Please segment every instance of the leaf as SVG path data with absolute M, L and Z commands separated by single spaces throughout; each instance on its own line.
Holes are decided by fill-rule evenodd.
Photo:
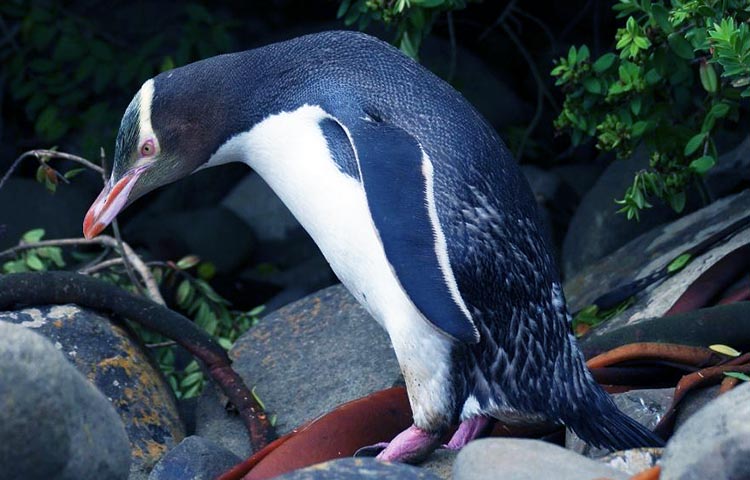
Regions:
M 41 228 L 38 228 L 25 232 L 22 237 L 22 241 L 26 243 L 35 243 L 39 241 L 43 238 L 45 234 L 45 230 Z
M 219 337 L 217 340 L 220 346 L 226 350 L 230 350 L 232 348 L 233 344 L 230 340 L 224 337 Z
M 724 375 L 728 377 L 735 378 L 746 382 L 750 382 L 750 377 L 746 374 L 739 372 L 724 372 Z
M 594 72 L 598 73 L 602 73 L 611 67 L 615 61 L 617 57 L 614 53 L 608 53 L 603 55 L 592 65 Z
M 591 77 L 587 77 L 589 78 L 584 79 L 582 83 L 583 83 L 584 89 L 590 93 L 594 94 L 598 94 L 602 93 L 602 88 L 601 83 L 598 79 Z
M 691 259 L 693 257 L 688 253 L 683 253 L 677 257 L 669 264 L 667 268 L 667 272 L 671 274 L 675 273 L 685 267 Z
M 40 271 L 45 270 L 44 264 L 41 260 L 37 255 L 33 253 L 29 253 L 26 257 L 26 264 L 31 270 Z
M 351 0 L 343 0 L 339 6 L 336 16 L 337 19 L 341 19 L 346 13 L 350 6 L 351 2 Z
M 179 286 L 177 290 L 176 297 L 176 301 L 179 306 L 183 306 L 188 303 L 194 291 L 194 290 L 189 280 L 183 280 Z
M 85 168 L 75 168 L 68 171 L 63 175 L 65 179 L 71 179 L 78 175 L 82 172 L 85 171 Z
M 705 139 L 707 134 L 705 132 L 701 132 L 701 133 L 694 135 L 687 143 L 684 149 L 684 155 L 688 156 L 691 155 L 701 146 Z
M 187 388 L 193 385 L 202 381 L 203 379 L 203 374 L 200 370 L 189 374 L 183 378 L 180 382 L 180 387 Z
M 717 118 L 722 118 L 728 114 L 730 110 L 730 106 L 725 103 L 717 103 L 711 108 L 710 113 Z
M 741 355 L 741 353 L 735 349 L 726 345 L 720 344 L 714 344 L 709 346 L 709 349 L 716 352 L 726 356 L 733 357 L 737 357 Z
M 716 93 L 718 86 L 718 80 L 717 75 L 712 65 L 706 62 L 702 62 L 699 68 L 699 74 L 702 85 L 705 90 L 710 93 Z
M 638 137 L 642 136 L 646 129 L 648 125 L 648 122 L 644 121 L 639 121 L 635 123 L 634 123 L 631 129 L 631 133 L 633 137 Z
M 692 60 L 694 56 L 693 49 L 689 42 L 687 40 L 682 34 L 675 32 L 668 35 L 668 41 L 669 45 L 672 50 L 676 54 L 683 59 Z
M 179 269 L 186 270 L 191 268 L 196 265 L 200 262 L 200 258 L 195 255 L 188 255 L 179 260 L 176 265 Z
M 675 194 L 669 197 L 669 202 L 674 211 L 680 214 L 684 209 L 686 202 L 686 196 L 684 191 Z
M 691 170 L 698 174 L 704 174 L 714 166 L 716 162 L 713 156 L 709 155 L 705 155 L 692 161 L 689 166 Z

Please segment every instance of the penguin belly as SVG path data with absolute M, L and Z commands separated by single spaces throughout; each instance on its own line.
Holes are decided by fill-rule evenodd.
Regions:
M 319 122 L 332 117 L 319 107 L 306 105 L 296 110 L 271 115 L 246 132 L 233 137 L 216 152 L 207 166 L 234 161 L 243 161 L 252 167 L 276 193 L 316 243 L 338 278 L 349 291 L 388 332 L 406 383 L 415 423 L 420 428 L 431 429 L 438 424 L 441 428 L 450 422 L 454 409 L 453 389 L 450 384 L 452 339 L 428 322 L 414 305 L 400 284 L 388 260 L 371 217 L 364 189 L 359 180 L 340 171 L 333 159 Z

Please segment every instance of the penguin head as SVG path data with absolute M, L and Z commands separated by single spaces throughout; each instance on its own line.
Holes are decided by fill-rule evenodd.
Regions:
M 226 139 L 226 115 L 222 105 L 217 105 L 217 99 L 221 98 L 216 89 L 217 85 L 209 81 L 197 81 L 191 73 L 176 69 L 146 81 L 127 107 L 117 135 L 111 176 L 98 197 L 91 206 L 84 220 L 83 233 L 86 238 L 93 238 L 104 230 L 123 209 L 140 197 L 157 188 L 187 176 L 205 164 L 213 153 Z

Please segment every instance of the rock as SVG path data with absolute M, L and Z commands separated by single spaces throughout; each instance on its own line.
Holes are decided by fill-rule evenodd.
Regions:
M 633 390 L 623 393 L 612 395 L 614 402 L 621 411 L 649 429 L 653 430 L 669 408 L 674 396 L 674 390 L 670 388 L 656 389 Z M 566 430 L 566 448 L 591 458 L 603 457 L 609 454 L 609 450 L 596 448 L 584 442 L 574 432 Z
M 737 195 L 723 199 L 671 223 L 659 227 L 633 240 L 595 264 L 585 269 L 565 282 L 565 292 L 571 310 L 575 311 L 589 305 L 600 296 L 611 291 L 624 284 L 646 276 L 665 267 L 686 250 L 715 233 L 747 215 L 747 210 L 750 203 L 750 190 Z M 729 253 L 750 242 L 750 229 L 744 229 L 693 259 L 680 271 L 648 287 L 636 295 L 635 301 L 623 312 L 592 331 L 582 342 L 595 342 L 596 336 L 607 336 L 616 329 L 628 328 L 634 331 L 643 326 L 638 323 L 663 316 L 696 279 Z M 639 341 L 650 341 L 646 338 Z
M 648 166 L 649 160 L 643 151 L 638 151 L 631 159 L 614 161 L 608 166 L 588 193 L 582 198 L 581 202 L 572 218 L 563 242 L 562 255 L 562 267 L 564 278 L 569 279 L 588 266 L 605 257 L 638 236 L 680 216 L 669 207 L 659 202 L 654 202 L 654 207 L 642 213 L 640 221 L 632 221 L 616 211 L 621 207 L 613 201 L 623 197 L 626 190 L 632 183 L 635 172 Z M 687 208 L 688 212 L 693 202 Z
M 600 462 L 611 467 L 630 475 L 635 475 L 656 465 L 662 456 L 663 448 L 641 448 L 639 449 L 633 449 L 624 451 L 614 452 L 599 459 Z
M 230 352 L 234 367 L 265 405 L 269 412 L 276 415 L 278 432 L 282 434 L 331 410 L 341 404 L 391 386 L 400 379 L 400 370 L 386 333 L 340 284 L 326 289 L 266 316 L 238 340 Z M 235 450 L 233 445 L 248 445 L 246 433 L 236 417 L 232 417 L 216 404 L 223 406 L 211 392 L 199 399 L 197 410 L 196 432 L 232 450 L 241 457 L 249 452 Z M 227 431 L 238 438 L 229 442 L 214 435 L 228 436 Z M 227 418 L 237 426 L 230 430 L 226 424 Z
M 436 450 L 422 463 L 418 466 L 421 468 L 432 473 L 439 478 L 445 480 L 451 480 L 452 478 L 453 465 L 458 454 L 459 451 L 442 448 L 437 450 Z
M 384 463 L 371 458 L 344 458 L 322 463 L 298 470 L 276 477 L 276 480 L 353 480 L 367 478 L 383 480 L 440 480 L 436 476 L 429 472 L 413 466 L 397 463 Z
M 709 387 L 689 391 L 680 402 L 677 409 L 677 414 L 675 420 L 675 430 L 678 428 L 704 407 L 714 401 L 719 395 L 720 386 L 716 385 Z
M 625 480 L 630 476 L 617 470 L 558 446 L 537 440 L 506 438 L 491 438 L 473 441 L 461 450 L 456 459 L 453 470 L 454 480 L 530 480 L 553 478 L 557 480 L 574 480 L 604 478 L 615 480 Z
M 661 464 L 663 469 L 659 480 L 740 480 L 747 479 L 750 471 L 750 383 L 743 383 L 726 394 L 722 395 L 695 414 L 678 429 L 666 446 Z
M 577 196 L 578 200 L 582 199 L 594 185 L 604 169 L 603 166 L 593 163 L 581 163 L 579 164 L 570 164 L 562 165 L 552 168 L 551 171 L 557 175 L 562 181 L 574 191 Z
M 120 325 L 97 313 L 74 305 L 28 307 L 20 311 L 0 312 L 0 325 L 14 323 L 43 335 L 51 341 L 78 370 L 110 400 L 125 427 L 129 438 L 132 457 L 131 468 L 133 472 L 147 473 L 165 452 L 178 443 L 185 435 L 172 392 L 159 372 L 128 331 Z
M 128 477 L 130 454 L 128 439 L 122 422 L 107 399 L 86 380 L 48 340 L 28 329 L 0 321 L 0 430 L 0 478 L 34 480 L 124 479 Z
M 750 182 L 750 136 L 749 136 L 731 151 L 721 156 L 716 165 L 707 172 L 705 179 L 708 188 L 712 195 L 716 198 L 740 191 L 748 186 Z
M 61 185 L 55 194 L 48 193 L 44 186 L 31 179 L 11 177 L 0 191 L 0 251 L 16 245 L 23 233 L 43 225 L 46 233 L 45 238 L 81 237 L 81 222 L 90 204 L 97 195 L 92 189 L 73 187 Z
M 249 227 L 231 211 L 221 206 L 214 206 L 151 216 L 142 215 L 128 223 L 123 234 L 132 245 L 145 246 L 150 253 L 156 257 L 177 259 L 189 254 L 195 254 L 203 260 L 212 262 L 219 273 L 228 273 L 242 267 L 253 251 L 253 237 Z
M 212 480 L 242 461 L 239 457 L 211 441 L 198 436 L 188 436 L 179 445 L 170 451 L 155 465 L 148 478 L 150 480 Z
M 251 454 L 250 443 L 246 428 L 236 412 L 226 410 L 228 400 L 213 382 L 207 382 L 201 395 L 197 400 L 195 411 L 195 435 L 211 440 L 216 444 L 230 451 L 241 458 L 248 458 Z

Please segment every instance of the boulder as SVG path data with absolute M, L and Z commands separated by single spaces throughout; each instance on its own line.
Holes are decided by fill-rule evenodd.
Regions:
M 198 436 L 188 436 L 179 445 L 167 453 L 155 466 L 149 475 L 148 480 L 213 480 L 236 464 L 240 463 L 241 459 L 229 451 L 211 441 Z
M 165 452 L 181 441 L 185 434 L 172 391 L 160 373 L 128 330 L 121 325 L 96 312 L 73 305 L 57 305 L 32 307 L 16 311 L 0 312 L 0 325 L 16 324 L 40 334 L 49 339 L 71 364 L 104 394 L 122 420 L 129 438 L 132 458 L 131 468 L 133 472 L 147 473 Z
M 64 354 L 44 337 L 27 328 L 5 322 L 0 322 L 0 425 L 0 478 L 32 480 L 127 479 L 130 462 L 130 449 L 123 423 L 108 400 L 78 371 L 67 361 Z
M 277 480 L 360 480 L 366 478 L 385 480 L 439 480 L 439 478 L 427 471 L 416 467 L 399 463 L 390 463 L 380 462 L 371 458 L 344 458 L 322 463 L 298 470 L 276 477 Z
M 239 338 L 230 352 L 234 367 L 276 420 L 277 431 L 282 434 L 327 412 L 339 405 L 391 386 L 400 379 L 400 370 L 386 333 L 340 284 L 323 290 L 270 314 Z M 197 403 L 196 433 L 212 440 L 242 457 L 247 456 L 247 435 L 238 418 L 225 411 L 215 392 L 209 390 Z
M 740 480 L 747 479 L 750 471 L 750 383 L 744 383 L 709 403 L 678 428 L 664 450 L 660 480 Z
M 454 464 L 453 473 L 454 480 L 537 480 L 541 479 L 572 480 L 603 478 L 615 480 L 627 480 L 628 475 L 601 463 L 555 445 L 537 440 L 506 438 L 490 438 L 473 441 L 460 451 Z

